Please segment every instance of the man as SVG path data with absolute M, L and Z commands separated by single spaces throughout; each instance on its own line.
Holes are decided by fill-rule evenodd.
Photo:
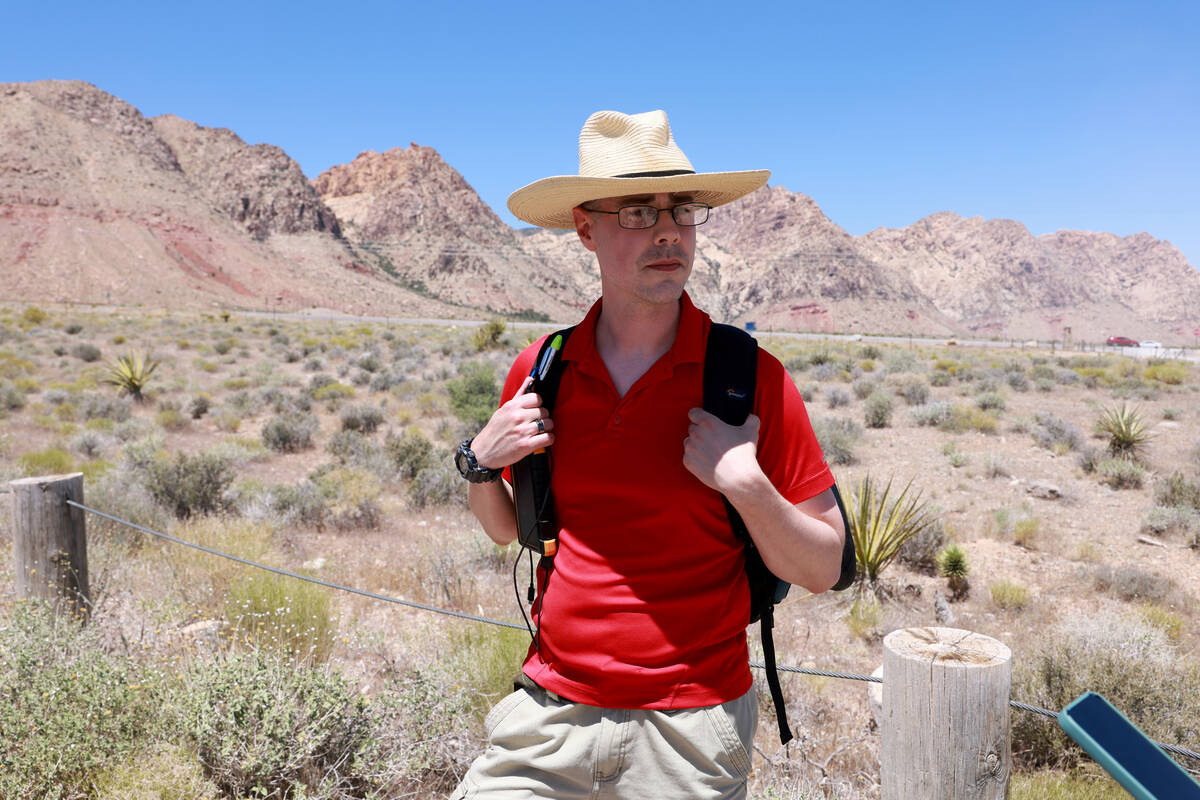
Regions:
M 553 419 L 527 385 L 539 343 L 521 353 L 507 377 L 501 406 L 477 435 L 461 445 L 456 460 L 469 483 L 469 504 L 489 537 L 502 546 L 517 538 L 512 490 L 500 471 L 539 448 L 552 448 L 552 494 L 559 531 L 558 550 L 534 612 L 539 631 L 523 666 L 523 688 L 501 701 L 485 721 L 490 745 L 473 765 L 452 797 L 507 798 L 744 798 L 758 713 L 744 632 L 749 616 L 743 545 L 732 533 L 721 494 L 739 511 L 765 562 L 776 576 L 819 593 L 838 580 L 844 532 L 830 488 L 833 484 L 798 392 L 777 359 L 759 349 L 754 413 L 742 427 L 728 426 L 700 408 L 705 344 L 711 320 L 694 307 L 684 289 L 694 259 L 696 227 L 707 220 L 710 207 L 733 201 L 766 183 L 768 171 L 697 174 L 673 139 L 665 112 L 630 115 L 605 110 L 589 117 L 580 135 L 580 175 L 547 178 L 516 191 L 508 208 L 522 220 L 546 227 L 574 228 L 583 246 L 597 254 L 603 294 L 567 340 Z

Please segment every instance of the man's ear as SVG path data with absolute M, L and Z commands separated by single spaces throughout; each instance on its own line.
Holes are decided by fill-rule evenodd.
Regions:
M 590 215 L 583 209 L 578 206 L 572 209 L 573 219 L 578 237 L 585 248 L 591 251 L 596 251 L 596 243 L 593 235 L 593 228 L 594 222 Z

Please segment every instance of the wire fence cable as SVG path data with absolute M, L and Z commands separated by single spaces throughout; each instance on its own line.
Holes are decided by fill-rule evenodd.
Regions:
M 485 624 L 525 631 L 527 627 L 522 624 L 497 620 L 481 616 L 406 600 L 327 581 L 310 576 L 256 562 L 181 539 L 116 517 L 68 499 L 66 504 L 164 540 L 277 574 L 386 602 Z M 849 680 L 882 683 L 882 677 L 785 665 L 776 665 L 778 671 Z M 1022 710 L 1057 719 L 1057 712 L 1010 699 L 1010 706 Z M 1161 749 L 1199 761 L 1200 754 L 1189 749 L 1159 742 L 1155 742 Z M 751 661 L 750 666 L 757 669 L 765 669 L 763 662 Z

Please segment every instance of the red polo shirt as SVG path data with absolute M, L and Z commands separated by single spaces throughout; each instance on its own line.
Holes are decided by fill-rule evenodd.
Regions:
M 552 489 L 560 537 L 549 585 L 533 611 L 540 627 L 540 651 L 531 647 L 523 671 L 539 684 L 570 700 L 603 707 L 654 709 L 688 708 L 722 703 L 743 695 L 751 686 L 745 630 L 749 616 L 748 588 L 743 569 L 743 547 L 731 531 L 721 496 L 694 477 L 681 463 L 690 408 L 702 406 L 702 369 L 710 319 L 683 294 L 680 325 L 673 346 L 620 398 L 595 347 L 595 326 L 602 307 L 598 300 L 569 338 L 563 352 L 564 368 L 555 408 Z M 757 457 L 768 478 L 792 504 L 815 496 L 834 484 L 797 389 L 778 360 L 760 348 L 754 413 L 761 418 Z M 521 353 L 506 379 L 503 402 L 511 398 L 531 371 L 541 341 Z

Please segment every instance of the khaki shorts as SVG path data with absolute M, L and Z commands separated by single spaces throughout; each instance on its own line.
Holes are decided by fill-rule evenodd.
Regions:
M 548 691 L 521 689 L 499 701 L 484 720 L 489 747 L 477 758 L 451 797 L 455 799 L 516 800 L 520 798 L 558 798 L 562 800 L 616 798 L 696 800 L 702 798 L 729 800 L 745 798 L 751 766 L 752 741 L 758 720 L 758 706 L 754 688 L 740 698 L 717 706 L 671 711 L 608 709 L 565 701 Z

